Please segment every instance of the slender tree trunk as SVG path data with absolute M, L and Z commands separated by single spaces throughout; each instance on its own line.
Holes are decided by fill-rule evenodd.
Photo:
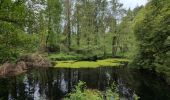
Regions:
M 117 33 L 117 28 L 116 30 L 117 24 L 117 22 L 115 18 L 115 23 L 114 34 L 116 34 L 114 37 L 113 35 L 112 44 L 112 56 L 115 57 L 116 55 L 117 50 L 116 46 Z
M 78 7 L 77 6 L 76 12 L 76 16 L 77 24 L 76 22 L 77 26 L 77 45 L 79 48 L 80 44 L 80 24 L 79 20 L 80 22 L 79 16 L 80 18 L 79 11 Z
M 94 21 L 95 19 L 94 23 L 95 27 L 95 37 L 96 35 L 95 40 L 95 45 L 99 44 L 98 43 L 98 18 L 97 17 L 98 9 L 96 7 L 95 12 L 94 19 L 95 17 Z
M 79 21 L 77 24 L 77 45 L 79 48 L 80 44 L 80 34 L 79 25 Z
M 67 45 L 69 50 L 70 50 L 71 40 L 71 28 L 70 21 L 71 9 L 70 0 L 67 0 L 66 4 L 67 14 Z

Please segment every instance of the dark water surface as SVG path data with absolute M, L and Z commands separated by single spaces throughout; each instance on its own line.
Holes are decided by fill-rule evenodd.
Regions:
M 84 69 L 62 69 L 46 68 L 42 68 L 29 71 L 21 75 L 17 76 L 2 78 L 0 78 L 0 100 L 59 100 L 64 97 L 66 93 L 70 92 L 79 81 L 80 80 L 86 82 L 87 87 L 91 89 L 98 89 L 102 91 L 103 91 L 114 82 L 115 82 L 120 92 L 122 98 L 127 98 L 121 100 L 131 100 L 132 96 L 134 92 L 139 96 L 141 100 L 170 100 L 170 86 L 167 85 L 164 80 L 153 72 L 146 71 L 130 70 L 129 70 L 125 68 L 112 68 L 104 67 L 106 68 Z

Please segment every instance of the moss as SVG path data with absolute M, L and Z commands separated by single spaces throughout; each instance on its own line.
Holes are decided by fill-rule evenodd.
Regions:
M 54 67 L 59 68 L 94 68 L 107 66 L 108 67 L 116 67 L 121 65 L 121 62 L 128 62 L 128 60 L 126 59 L 119 59 L 115 58 L 111 58 L 109 59 L 102 60 L 92 61 L 73 61 L 75 60 L 69 61 L 56 61 L 54 65 Z

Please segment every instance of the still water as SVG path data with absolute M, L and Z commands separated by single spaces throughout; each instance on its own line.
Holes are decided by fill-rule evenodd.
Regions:
M 132 97 L 135 92 L 138 96 L 140 96 L 140 100 L 170 100 L 170 86 L 167 85 L 163 78 L 162 78 L 156 74 L 156 73 L 143 70 L 142 71 L 136 70 L 130 70 L 126 68 L 117 68 L 101 67 L 103 68 L 87 69 L 64 69 L 46 68 L 42 68 L 31 70 L 23 74 L 17 76 L 13 76 L 4 78 L 0 78 L 0 100 L 60 100 L 68 93 L 73 90 L 75 85 L 79 82 L 79 80 L 86 82 L 87 88 L 92 89 L 98 89 L 102 91 L 103 91 L 108 87 L 109 87 L 114 81 L 117 86 L 121 96 L 122 100 L 132 100 Z

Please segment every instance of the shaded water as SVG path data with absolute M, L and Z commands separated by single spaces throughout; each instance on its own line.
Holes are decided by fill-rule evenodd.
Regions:
M 161 77 L 157 76 L 154 72 L 140 71 L 129 70 L 125 68 L 112 68 L 104 67 L 106 68 L 84 69 L 64 69 L 42 68 L 29 71 L 28 72 L 18 76 L 9 77 L 0 79 L 0 100 L 59 100 L 65 96 L 66 94 L 70 92 L 79 81 L 80 80 L 86 82 L 88 88 L 93 89 L 98 89 L 102 91 L 103 91 L 114 82 L 116 83 L 119 90 L 122 98 L 126 98 L 126 100 L 131 100 L 134 92 L 139 96 L 140 96 L 141 100 L 170 100 L 170 86 L 167 85 Z

